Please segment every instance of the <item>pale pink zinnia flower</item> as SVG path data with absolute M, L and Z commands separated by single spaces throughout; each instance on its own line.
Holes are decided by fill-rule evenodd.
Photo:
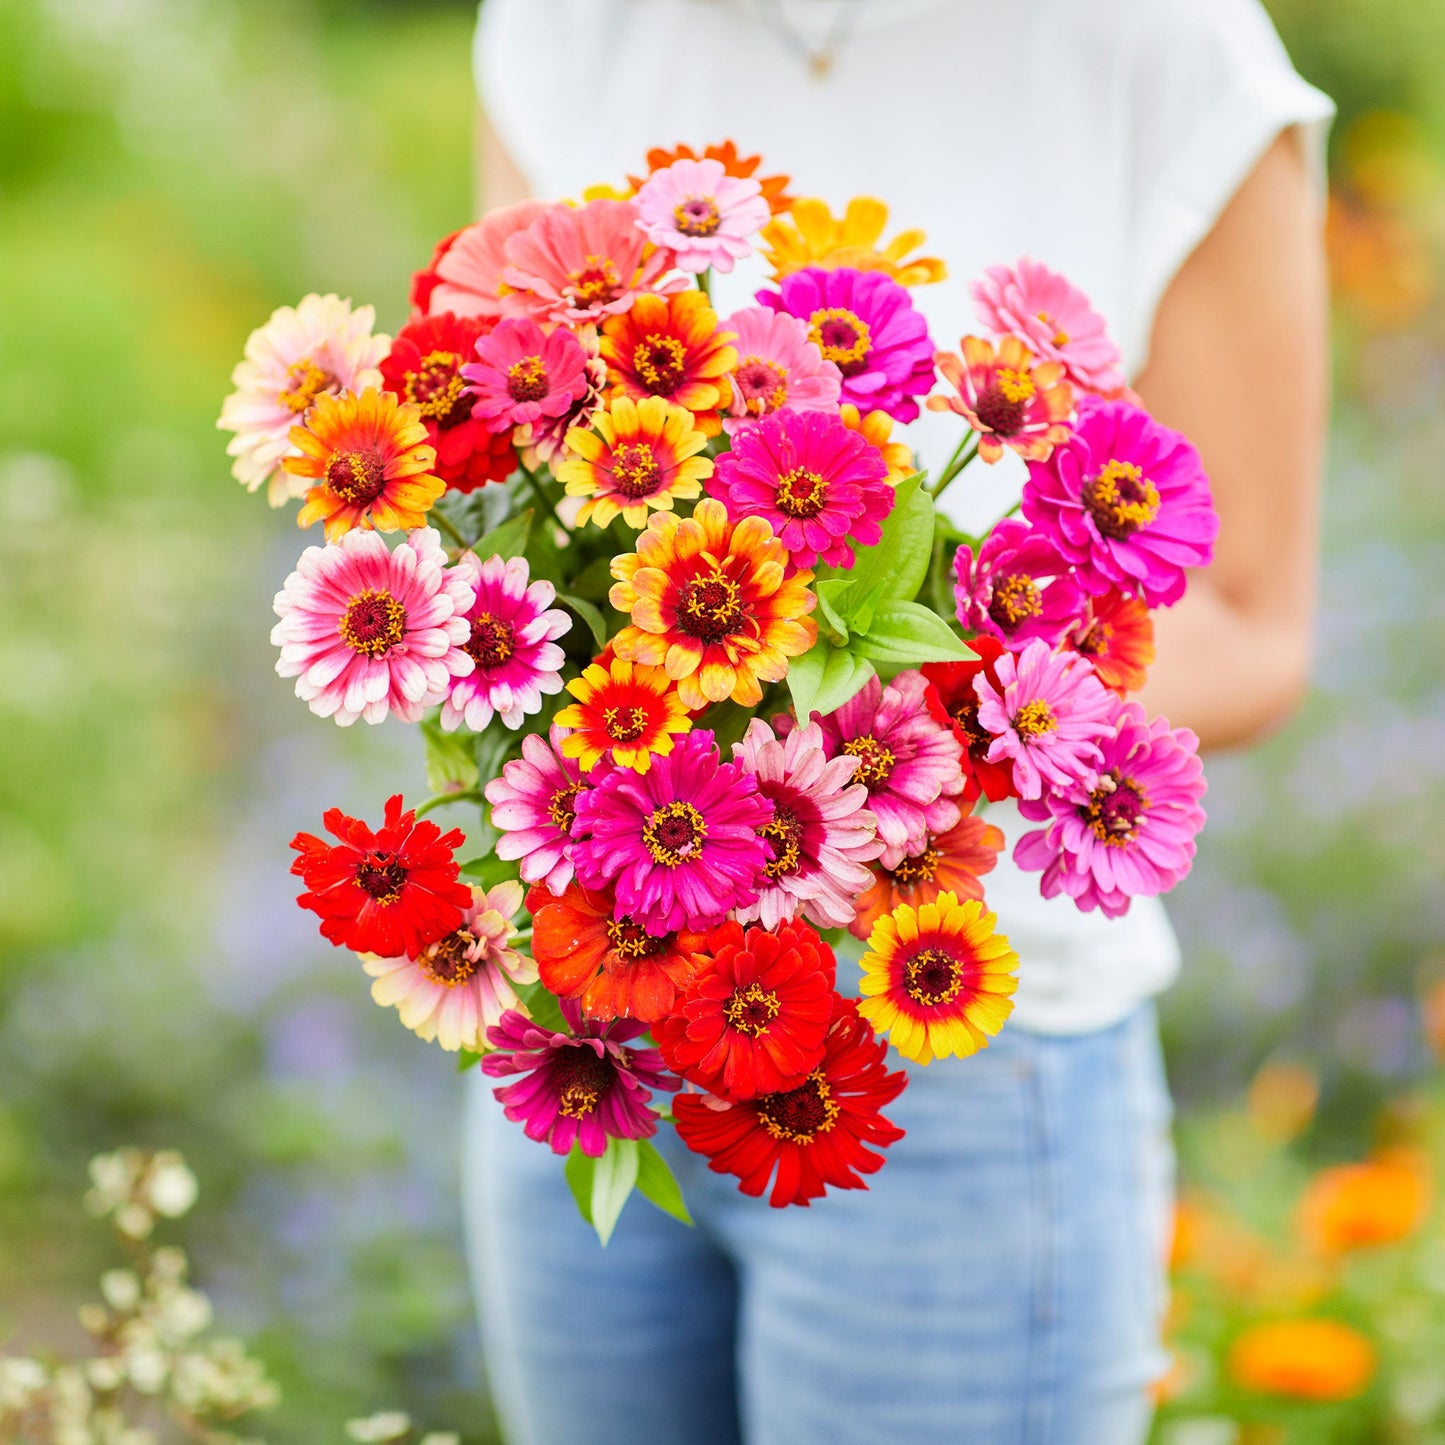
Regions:
M 426 709 L 444 700 L 454 679 L 472 672 L 474 663 L 463 647 L 469 634 L 466 616 L 475 596 L 472 581 L 465 569 L 448 567 L 437 530 L 421 527 L 391 551 L 377 532 L 355 528 L 329 545 L 307 547 L 273 603 L 279 618 L 270 639 L 282 649 L 275 669 L 283 677 L 297 677 L 296 692 L 316 714 L 349 726 L 361 717 L 373 724 L 392 714 L 407 722 L 418 722 Z
M 417 958 L 383 958 L 370 954 L 361 955 L 364 969 L 374 980 L 371 991 L 374 1001 L 383 1007 L 396 1006 L 402 1025 L 447 1051 L 486 1051 L 486 1030 L 497 1023 L 505 1010 L 519 1007 L 514 985 L 537 981 L 536 962 L 510 946 L 513 918 L 523 903 L 522 885 L 508 880 L 487 891 L 472 884 L 472 900 L 458 928 L 424 950 Z
M 525 557 L 502 558 L 494 555 L 481 563 L 472 552 L 461 556 L 455 570 L 466 577 L 474 590 L 474 600 L 463 616 L 470 629 L 461 646 L 475 666 L 454 680 L 443 707 L 440 724 L 445 731 L 454 731 L 464 722 L 472 732 L 481 732 L 496 714 L 509 729 L 521 728 L 525 715 L 541 710 L 543 695 L 560 691 L 564 651 L 554 642 L 571 628 L 571 617 L 563 610 L 549 607 L 556 595 L 554 585 L 545 579 L 529 583 L 529 567 Z
M 1012 761 L 1014 784 L 1021 799 L 1038 799 L 1045 790 L 1094 785 L 1101 756 L 1100 741 L 1111 728 L 1116 699 L 1098 680 L 1090 664 L 1076 654 L 1052 652 L 1047 642 L 1035 639 L 1016 655 L 1005 651 L 996 661 L 997 689 L 983 672 L 975 679 L 979 725 L 995 736 L 986 756 L 990 762 Z
M 1012 268 L 1000 265 L 989 268 L 983 278 L 969 285 L 979 319 L 997 338 L 1012 333 L 1023 338 L 1038 358 L 1063 364 L 1069 379 L 1088 392 L 1111 394 L 1124 386 L 1120 352 L 1106 332 L 1104 319 L 1094 310 L 1085 294 L 1060 274 L 1025 256 Z
M 562 757 L 558 745 L 565 732 L 553 727 L 549 741 L 532 732 L 522 736 L 521 757 L 505 763 L 501 775 L 487 783 L 483 792 L 492 806 L 491 822 L 502 834 L 494 851 L 503 860 L 518 861 L 521 878 L 528 883 L 544 883 L 555 896 L 564 893 L 574 874 L 572 832 L 578 795 L 590 784 L 582 776 L 575 760 Z M 600 775 L 609 766 L 606 762 L 593 771 Z
M 735 262 L 749 255 L 753 248 L 750 240 L 770 219 L 771 212 L 758 180 L 727 175 L 723 162 L 713 159 L 682 159 L 653 173 L 637 193 L 638 224 L 653 243 L 676 253 L 676 266 L 694 274 L 712 268 L 724 274 L 731 271 Z
M 482 220 L 461 230 L 433 262 L 434 284 L 430 290 L 425 309 L 430 314 L 449 311 L 459 316 L 501 316 L 501 272 L 505 264 L 504 245 L 510 236 L 528 226 L 550 208 L 550 203 L 528 199 L 489 212 Z
M 265 325 L 252 332 L 246 343 L 243 358 L 231 375 L 236 390 L 225 399 L 217 426 L 235 433 L 226 450 L 234 459 L 232 474 L 252 492 L 267 482 L 268 501 L 274 508 L 302 495 L 310 482 L 279 469 L 283 457 L 298 454 L 289 435 L 317 396 L 382 387 L 379 365 L 391 348 L 391 337 L 372 334 L 376 314 L 371 306 L 355 308 L 337 296 L 309 294 L 295 307 L 278 307 Z
M 735 348 L 740 360 L 729 378 L 732 390 L 731 415 L 723 424 L 730 435 L 747 421 L 766 416 L 786 406 L 795 411 L 838 410 L 843 374 L 833 362 L 824 359 L 818 346 L 811 340 L 807 320 L 757 305 L 737 311 L 721 323 L 722 329 L 736 333 Z
M 827 757 L 821 726 L 815 722 L 793 729 L 780 740 L 764 720 L 755 718 L 733 750 L 734 760 L 755 778 L 760 793 L 774 804 L 774 815 L 759 831 L 772 855 L 765 868 L 766 879 L 756 903 L 735 910 L 740 923 L 759 921 L 770 931 L 800 912 L 819 927 L 844 927 L 852 920 L 858 898 L 873 882 L 868 863 L 883 850 L 864 784 L 851 781 L 861 762 L 854 756 Z

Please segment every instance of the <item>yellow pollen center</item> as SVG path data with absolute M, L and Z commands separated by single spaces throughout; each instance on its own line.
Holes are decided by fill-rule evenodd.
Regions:
M 1008 368 L 1000 368 L 996 375 L 996 381 L 1005 399 L 1012 405 L 1032 400 L 1036 393 L 1036 387 L 1028 370 L 1021 371 Z
M 470 637 L 462 646 L 480 670 L 495 669 L 510 659 L 515 650 L 515 628 L 511 623 L 495 617 L 488 611 L 481 611 L 472 618 Z
M 827 481 L 817 472 L 801 467 L 779 477 L 776 501 L 779 510 L 791 518 L 806 519 L 817 516 L 826 506 L 829 491 Z
M 373 447 L 334 452 L 328 461 L 325 474 L 326 484 L 344 503 L 356 507 L 365 507 L 377 498 L 386 487 L 385 463 L 379 451 Z
M 847 309 L 841 308 L 824 308 L 813 313 L 810 319 L 809 337 L 818 347 L 824 359 L 834 362 L 845 376 L 852 376 L 865 369 L 871 346 L 870 330 L 866 322 Z
M 576 799 L 581 789 L 581 783 L 571 783 L 553 793 L 548 805 L 548 814 L 555 826 L 564 834 L 569 834 L 575 819 L 575 809 Z
M 922 854 L 905 858 L 888 871 L 895 882 L 905 888 L 912 888 L 933 882 L 942 859 L 940 853 L 929 846 Z
M 921 1007 L 934 1007 L 951 1003 L 961 990 L 963 982 L 963 969 L 958 959 L 946 949 L 931 946 L 909 957 L 903 967 L 903 986 L 909 997 Z
M 743 629 L 747 616 L 740 587 L 717 566 L 712 571 L 690 580 L 679 591 L 677 606 L 678 625 L 683 632 L 708 645 L 715 645 Z
M 675 801 L 655 809 L 642 829 L 642 839 L 654 861 L 669 869 L 697 856 L 707 835 L 707 825 L 698 810 L 686 802 Z
M 1155 519 L 1160 508 L 1160 496 L 1153 484 L 1143 477 L 1141 469 L 1135 464 L 1112 459 L 1084 488 L 1082 498 L 1101 534 L 1115 540 L 1125 539 Z
M 1115 769 L 1100 776 L 1087 804 L 1080 808 L 1080 815 L 1089 825 L 1096 838 L 1108 846 L 1121 847 L 1135 840 L 1140 822 L 1148 809 L 1148 795 L 1133 779 L 1123 776 Z
M 560 1047 L 553 1051 L 551 1062 L 552 1083 L 557 1092 L 559 1112 L 568 1118 L 585 1119 L 594 1112 L 603 1096 L 609 1091 L 615 1079 L 615 1069 L 609 1058 L 598 1056 L 587 1043 Z
M 507 392 L 514 402 L 522 403 L 541 401 L 547 397 L 550 387 L 549 377 L 540 355 L 529 355 L 512 364 L 507 373 Z
M 1036 317 L 1045 327 L 1055 327 L 1051 341 L 1053 346 L 1061 348 L 1069 342 L 1070 338 L 1068 334 L 1058 327 L 1051 316 L 1046 312 L 1039 312 Z
M 608 919 L 605 926 L 611 949 L 623 960 L 629 963 L 664 952 L 673 935 L 651 936 L 631 918 L 626 916 L 620 919 Z
M 627 499 L 638 500 L 656 494 L 662 479 L 662 470 L 651 445 L 647 443 L 623 444 L 612 453 L 610 468 L 614 489 Z
M 373 851 L 367 855 L 355 869 L 353 880 L 371 899 L 378 906 L 387 907 L 399 901 L 407 881 L 407 872 L 396 860 L 394 854 L 387 851 Z
M 625 743 L 635 741 L 646 732 L 650 719 L 647 709 L 635 706 L 628 708 L 614 706 L 605 708 L 603 712 L 603 726 L 606 733 L 614 742 Z
M 850 740 L 844 744 L 843 753 L 861 759 L 852 781 L 862 783 L 871 788 L 879 787 L 888 780 L 895 765 L 896 759 L 894 753 L 870 734 L 865 734 Z
M 773 856 L 765 866 L 766 875 L 772 880 L 795 873 L 799 867 L 803 837 L 803 825 L 791 810 L 779 805 L 771 819 L 758 830 L 760 835 L 770 846 Z
M 335 385 L 335 378 L 308 357 L 298 360 L 289 367 L 283 388 L 278 395 L 278 401 L 294 414 L 304 413 L 317 396 Z
M 671 396 L 685 378 L 687 351 L 682 342 L 670 335 L 653 333 L 647 336 L 634 348 L 633 367 L 642 384 L 651 394 Z
M 780 1011 L 780 1003 L 776 994 L 764 990 L 755 981 L 743 989 L 734 991 L 723 1007 L 724 1017 L 733 1028 L 751 1037 L 760 1037 Z
M 464 927 L 448 935 L 425 951 L 417 961 L 423 973 L 433 982 L 449 989 L 457 987 L 470 981 L 479 970 L 480 965 L 471 955 L 471 951 L 478 940 Z
M 1025 704 L 1013 717 L 1011 725 L 1022 741 L 1028 743 L 1055 731 L 1057 727 L 1057 718 L 1047 702 L 1039 698 Z
M 401 641 L 405 633 L 406 613 L 403 605 L 388 592 L 372 589 L 365 589 L 351 597 L 338 624 L 338 633 L 346 644 L 357 654 L 378 659 Z
M 613 300 L 621 289 L 616 268 L 611 259 L 602 255 L 589 254 L 585 259 L 583 267 L 568 274 L 568 286 L 563 288 L 563 294 L 569 296 L 579 309 L 590 309 L 602 306 Z
M 674 208 L 674 222 L 677 230 L 686 237 L 703 238 L 716 234 L 721 222 L 720 212 L 712 197 L 690 197 Z
M 995 582 L 992 588 L 988 609 L 990 617 L 1005 632 L 1011 631 L 1021 623 L 1040 614 L 1042 610 L 1042 593 L 1028 574 L 1012 574 Z
M 841 1111 L 840 1106 L 833 1098 L 824 1072 L 818 1068 L 802 1084 L 792 1090 L 765 1095 L 758 1102 L 758 1120 L 774 1139 L 804 1145 L 810 1144 L 818 1135 L 828 1132 L 835 1124 Z
M 443 427 L 452 426 L 468 418 L 470 411 L 465 398 L 465 383 L 458 370 L 460 358 L 452 352 L 432 352 L 422 359 L 420 371 L 409 371 L 404 374 L 405 399 L 417 406 L 423 416 Z

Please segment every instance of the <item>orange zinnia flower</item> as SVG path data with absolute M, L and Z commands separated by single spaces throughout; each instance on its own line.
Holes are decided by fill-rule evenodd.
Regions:
M 788 555 L 764 519 L 750 516 L 733 525 L 722 503 L 708 497 L 686 521 L 667 511 L 656 514 L 638 539 L 636 552 L 615 557 L 611 574 L 618 579 L 609 594 L 612 606 L 632 618 L 612 642 L 618 658 L 666 668 L 685 707 L 695 710 L 730 698 L 745 707 L 755 707 L 762 699 L 762 682 L 780 682 L 787 674 L 788 660 L 807 651 L 817 639 L 817 625 L 809 616 L 817 600 L 808 588 L 813 572 L 802 569 L 785 578 Z
M 1326 1254 L 1395 1243 L 1413 1234 L 1423 1223 L 1430 1207 L 1431 1191 L 1428 1168 L 1410 1152 L 1401 1150 L 1381 1155 L 1374 1160 L 1324 1169 L 1314 1176 L 1301 1199 L 1298 1216 L 1300 1231 L 1310 1246 Z
M 744 179 L 753 177 L 762 162 L 762 155 L 740 156 L 735 141 L 728 140 L 719 144 L 709 145 L 700 154 L 689 145 L 681 144 L 670 149 L 659 147 L 649 150 L 646 157 L 649 174 L 668 167 L 682 159 L 696 160 L 711 159 L 722 162 L 726 175 Z M 763 198 L 767 200 L 773 215 L 789 210 L 795 199 L 785 193 L 789 178 L 786 174 L 767 177 L 757 177 Z M 645 183 L 646 177 L 627 176 L 634 193 Z
M 554 720 L 559 727 L 573 730 L 559 744 L 564 757 L 578 758 L 581 771 L 588 772 L 606 755 L 615 763 L 642 773 L 649 769 L 654 754 L 666 756 L 673 748 L 673 735 L 689 731 L 693 723 L 663 668 L 638 665 L 613 657 L 605 664 L 595 661 L 565 687 L 578 700 L 559 711 Z
M 300 426 L 291 428 L 290 439 L 301 454 L 283 458 L 282 466 L 294 475 L 316 478 L 318 483 L 308 489 L 297 519 L 303 529 L 318 520 L 324 521 L 326 541 L 333 541 L 354 528 L 389 531 L 423 526 L 426 512 L 445 490 L 445 482 L 431 472 L 437 457 L 417 406 L 402 403 L 391 393 L 367 387 L 359 396 L 318 394 Z
M 1090 599 L 1088 618 L 1064 638 L 1064 647 L 1086 657 L 1092 662 L 1098 679 L 1122 697 L 1141 690 L 1155 657 L 1154 628 L 1148 605 L 1140 598 L 1125 596 L 1116 588 Z
M 893 418 L 883 410 L 871 410 L 866 417 L 860 415 L 859 408 L 851 403 L 845 403 L 840 407 L 839 416 L 845 427 L 860 434 L 881 453 L 888 470 L 888 480 L 895 484 L 917 471 L 912 451 L 906 444 L 890 441 L 894 423 Z
M 1367 1388 L 1375 1370 L 1376 1351 L 1368 1339 L 1345 1324 L 1329 1319 L 1287 1319 L 1259 1324 L 1245 1330 L 1235 1341 L 1228 1358 L 1229 1372 L 1236 1382 L 1247 1389 L 1318 1402 L 1329 1402 L 1355 1398 Z

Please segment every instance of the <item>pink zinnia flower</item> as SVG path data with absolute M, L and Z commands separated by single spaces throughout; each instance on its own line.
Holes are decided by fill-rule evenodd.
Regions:
M 1037 637 L 1053 643 L 1085 616 L 1086 598 L 1071 575 L 1071 570 L 1049 538 L 1018 519 L 1009 518 L 997 523 L 983 542 L 976 557 L 969 545 L 960 546 L 955 556 L 957 618 L 966 629 L 998 636 L 1013 651 Z
M 871 885 L 873 875 L 867 865 L 884 847 L 868 804 L 868 788 L 852 780 L 861 760 L 853 756 L 827 756 L 821 727 L 816 721 L 793 729 L 780 739 L 763 719 L 754 718 L 742 740 L 733 746 L 734 759 L 754 778 L 762 795 L 773 803 L 773 817 L 759 830 L 772 855 L 765 866 L 766 879 L 757 902 L 738 909 L 734 916 L 743 923 L 760 921 L 770 931 L 800 912 L 819 927 L 844 927 L 852 920 L 859 895 Z
M 653 173 L 637 193 L 638 224 L 651 242 L 676 252 L 676 266 L 694 274 L 712 268 L 724 274 L 731 271 L 735 262 L 749 255 L 753 248 L 750 240 L 768 221 L 772 212 L 757 180 L 728 175 L 722 161 L 683 159 Z
M 724 420 L 724 428 L 732 435 L 750 419 L 766 416 L 786 406 L 795 411 L 837 411 L 843 375 L 810 338 L 807 320 L 764 307 L 751 307 L 737 311 L 720 323 L 723 329 L 736 333 L 734 345 L 739 357 L 737 368 L 729 377 L 732 389 L 731 416 Z
M 599 341 L 595 328 L 584 328 L 577 338 L 584 354 L 584 386 L 581 396 L 566 410 L 554 417 L 542 418 L 519 427 L 512 439 L 529 471 L 560 463 L 574 454 L 566 444 L 567 433 L 574 428 L 588 430 L 597 411 L 605 408 L 608 377 L 607 362 L 599 355 Z M 566 506 L 580 507 L 581 499 L 564 498 L 559 504 L 559 514 L 569 526 L 573 518 L 566 514 Z
M 698 730 L 678 739 L 670 755 L 656 756 L 645 775 L 624 767 L 610 770 L 576 800 L 574 865 L 579 883 L 595 890 L 615 884 L 618 913 L 630 915 L 656 937 L 679 929 L 702 930 L 718 924 L 731 909 L 748 907 L 758 900 L 772 852 L 759 833 L 772 814 L 772 805 L 760 792 L 756 780 L 736 763 L 721 761 L 712 731 Z
M 1109 393 L 1124 387 L 1120 352 L 1107 335 L 1103 318 L 1093 309 L 1084 293 L 1060 274 L 1025 256 L 1012 268 L 1001 265 L 989 268 L 981 280 L 971 283 L 970 289 L 980 321 L 999 338 L 1011 332 L 1023 338 L 1040 358 L 1064 364 L 1069 379 L 1091 393 Z
M 886 688 L 875 675 L 852 700 L 819 720 L 829 756 L 853 756 L 860 760 L 852 781 L 865 785 L 880 837 L 887 847 L 914 850 L 929 832 L 943 832 L 957 823 L 960 813 L 955 799 L 964 787 L 959 745 L 948 723 L 936 719 L 925 701 L 929 684 L 917 670 L 900 673 Z
M 523 901 L 522 885 L 508 880 L 487 891 L 472 884 L 472 901 L 457 928 L 426 948 L 415 958 L 382 958 L 372 954 L 361 955 L 364 969 L 374 980 L 371 991 L 374 1001 L 383 1007 L 396 1006 L 403 1025 L 427 1041 L 436 1041 L 444 1051 L 485 1050 L 487 1029 L 497 1023 L 505 1010 L 518 1006 L 514 985 L 536 982 L 537 964 L 510 946 L 513 919 Z
M 896 421 L 911 422 L 920 414 L 917 399 L 933 386 L 935 349 L 922 314 L 915 309 L 907 290 L 882 272 L 862 272 L 848 267 L 828 271 L 811 266 L 782 278 L 779 292 L 761 291 L 756 296 L 763 305 L 806 320 L 810 335 L 825 359 L 833 362 L 842 374 L 841 400 L 857 405 L 861 411 L 884 410 Z
M 461 375 L 469 384 L 468 395 L 474 398 L 471 415 L 493 432 L 502 432 L 514 426 L 548 421 L 569 413 L 587 391 L 586 355 L 577 338 L 560 326 L 547 335 L 533 320 L 523 318 L 501 320 L 490 334 L 477 339 L 475 360 L 460 367 Z
M 1147 413 L 1125 402 L 1086 401 L 1080 407 L 1075 433 L 1044 462 L 1031 462 L 1022 497 L 1022 515 L 1053 539 L 1065 559 L 1074 565 L 1080 584 L 1092 595 L 1102 595 L 1112 587 L 1141 596 L 1150 607 L 1171 605 L 1185 592 L 1185 569 L 1209 564 L 1218 527 L 1208 482 L 1196 450 L 1182 435 L 1156 423 Z
M 819 563 L 847 568 L 855 559 L 850 540 L 867 547 L 881 541 L 881 524 L 896 500 L 882 454 L 858 433 L 847 428 L 838 417 L 821 411 L 797 412 L 787 408 L 737 432 L 730 451 L 720 454 L 714 475 L 705 482 L 708 493 L 723 502 L 732 521 L 755 515 L 764 518 L 787 550 L 793 569 L 809 569 Z
M 648 241 L 638 226 L 639 208 L 631 202 L 596 200 L 579 207 L 559 205 L 548 208 L 527 227 L 513 233 L 503 246 L 506 262 L 501 279 L 509 289 L 502 302 L 506 315 L 525 315 L 542 322 L 569 325 L 600 322 L 604 317 L 628 310 L 639 293 L 665 294 L 687 286 L 687 279 L 680 276 L 664 282 L 661 278 L 674 266 L 672 252 L 659 248 L 647 255 Z
M 1080 783 L 1019 806 L 1024 817 L 1048 825 L 1018 839 L 1014 859 L 1023 870 L 1042 870 L 1041 891 L 1046 898 L 1065 892 L 1083 910 L 1098 908 L 1111 918 L 1126 912 L 1133 897 L 1158 895 L 1172 888 L 1188 874 L 1205 815 L 1199 801 L 1207 789 L 1193 731 L 1171 728 L 1164 718 L 1149 721 L 1139 703 L 1120 706 L 1113 731 L 1103 737 L 1097 778 L 1091 787 Z
M 526 714 L 540 711 L 543 695 L 561 691 L 560 669 L 566 655 L 554 642 L 571 628 L 571 618 L 563 609 L 549 609 L 555 597 L 555 585 L 543 579 L 529 584 L 529 565 L 524 557 L 503 558 L 493 555 L 482 563 L 470 552 L 460 557 L 456 569 L 469 579 L 475 591 L 474 602 L 463 615 L 471 630 L 461 646 L 475 667 L 453 682 L 442 710 L 441 728 L 452 732 L 464 723 L 472 732 L 481 732 L 496 714 L 508 728 L 521 728 Z
M 1065 379 L 1061 363 L 1035 362 L 1030 352 L 1016 336 L 1005 336 L 996 349 L 990 342 L 967 335 L 960 342 L 960 355 L 940 351 L 935 358 L 940 374 L 954 387 L 956 395 L 930 395 L 927 408 L 961 415 L 978 435 L 977 455 L 986 465 L 998 462 L 1008 447 L 1026 460 L 1042 460 L 1069 435 L 1067 421 L 1073 409 L 1073 388 Z
M 991 763 L 1011 759 L 1015 786 L 1021 799 L 1038 799 L 1046 786 L 1060 790 L 1080 784 L 1093 786 L 1101 753 L 1100 742 L 1111 726 L 1117 699 L 1098 681 L 1090 664 L 1076 655 L 1052 652 L 1047 641 L 1033 640 L 1019 654 L 1003 653 L 996 661 L 997 689 L 984 672 L 975 677 L 979 725 L 995 736 L 986 756 Z
M 528 199 L 489 212 L 482 220 L 459 231 L 437 248 L 428 272 L 419 273 L 413 282 L 413 298 L 425 313 L 450 311 L 459 316 L 501 316 L 501 272 L 505 262 L 504 249 L 507 238 L 528 226 L 552 207 L 552 203 Z
M 520 758 L 506 762 L 500 775 L 487 783 L 483 791 L 492 808 L 491 822 L 502 834 L 494 849 L 499 859 L 519 862 L 519 873 L 526 883 L 542 883 L 556 896 L 563 894 L 574 876 L 572 832 L 577 798 L 589 785 L 574 761 L 562 756 L 558 746 L 564 731 L 552 728 L 549 741 L 531 732 L 522 737 Z
M 448 568 L 437 530 L 421 527 L 391 551 L 376 532 L 357 529 L 322 547 L 308 547 L 272 604 L 279 618 L 270 639 L 281 648 L 276 670 L 283 677 L 297 677 L 296 692 L 315 713 L 346 726 L 361 718 L 374 725 L 392 714 L 407 722 L 419 722 L 424 711 L 445 698 L 454 679 L 472 672 L 473 660 L 464 649 L 474 591 L 470 574 L 460 567 Z
M 587 1156 L 598 1157 L 605 1152 L 609 1138 L 640 1139 L 655 1135 L 659 1121 L 650 1106 L 652 1088 L 675 1092 L 680 1082 L 668 1073 L 657 1049 L 626 1047 L 624 1042 L 645 1033 L 647 1025 L 631 1018 L 604 1023 L 583 1019 L 576 1001 L 564 1000 L 559 1005 L 573 1033 L 557 1033 L 537 1025 L 517 1010 L 508 1010 L 488 1032 L 488 1042 L 496 1049 L 481 1061 L 482 1071 L 490 1077 L 525 1076 L 494 1091 L 508 1119 L 523 1123 L 528 1138 L 549 1143 L 555 1155 L 567 1155 L 575 1142 Z

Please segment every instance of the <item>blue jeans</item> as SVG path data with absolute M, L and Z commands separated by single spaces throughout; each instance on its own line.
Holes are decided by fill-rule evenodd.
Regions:
M 1162 1372 L 1163 1258 L 1172 1190 L 1169 1108 L 1152 1005 L 1090 1036 L 1050 1037 L 1008 1028 L 983 1055 L 910 1068 L 910 1086 L 885 1113 L 907 1131 L 866 1191 L 834 1191 L 808 1208 L 775 1209 L 737 1193 L 734 1178 L 714 1175 L 665 1128 L 658 1140 L 678 1176 L 698 1227 L 684 1227 L 634 1196 L 605 1251 L 578 1217 L 558 1160 L 505 1119 L 478 1071 L 472 1081 L 466 1169 L 471 1260 L 490 1383 L 509 1445 L 738 1445 L 1138 1445 L 1148 1433 L 1148 1384 Z

